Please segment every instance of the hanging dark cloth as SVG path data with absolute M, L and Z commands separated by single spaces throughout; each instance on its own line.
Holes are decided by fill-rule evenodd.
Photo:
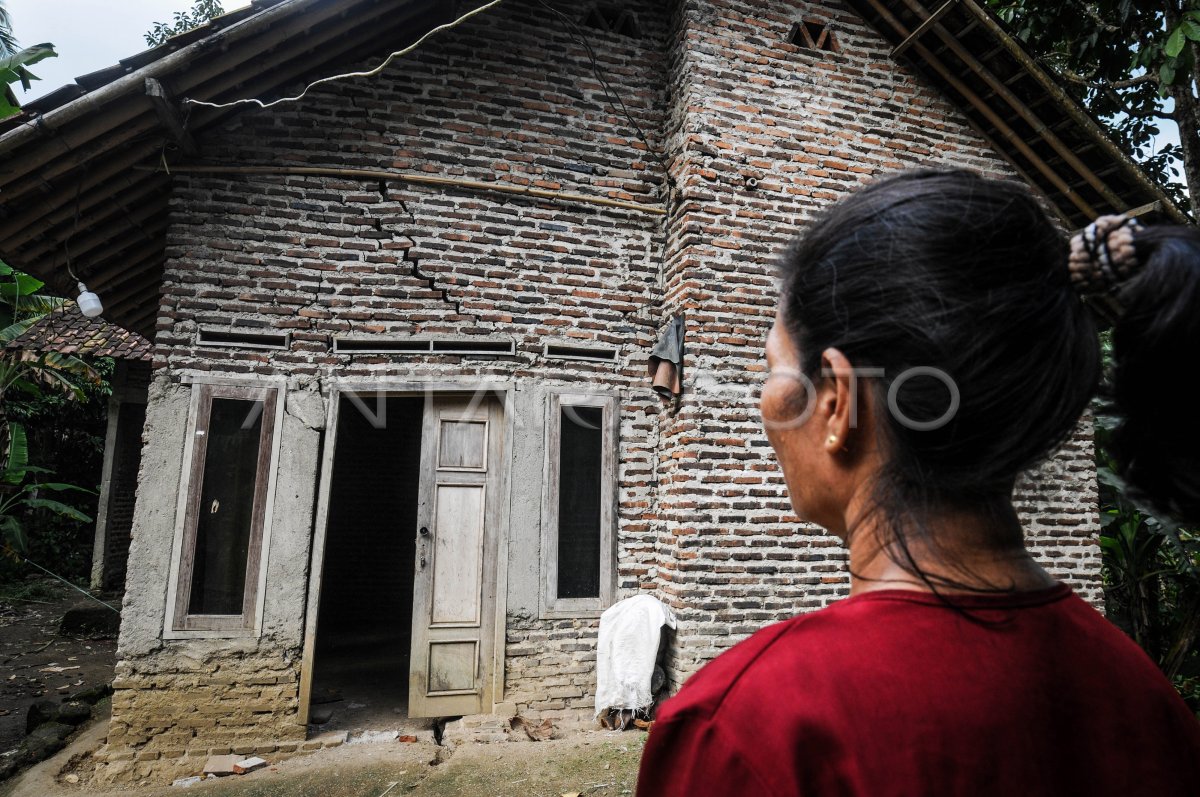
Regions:
M 670 320 L 664 328 L 651 353 L 648 364 L 648 374 L 652 379 L 652 388 L 664 398 L 678 397 L 682 391 L 682 369 L 684 353 L 684 334 L 685 326 L 684 315 L 681 313 Z

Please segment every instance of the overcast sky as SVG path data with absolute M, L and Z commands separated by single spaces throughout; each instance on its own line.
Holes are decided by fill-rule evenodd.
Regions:
M 194 0 L 5 0 L 12 19 L 14 33 L 23 48 L 43 42 L 54 43 L 59 56 L 36 64 L 32 70 L 40 79 L 27 94 L 15 86 L 18 99 L 23 102 L 35 98 L 73 81 L 76 77 L 114 64 L 147 48 L 143 36 L 158 21 L 170 22 L 174 12 L 190 9 Z M 224 7 L 226 11 L 247 5 L 249 0 L 225 0 Z

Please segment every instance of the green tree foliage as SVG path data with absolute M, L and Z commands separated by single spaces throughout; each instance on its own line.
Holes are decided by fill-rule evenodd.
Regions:
M 1160 0 L 1152 3 L 1135 0 L 989 0 L 989 4 L 1031 50 L 1096 116 L 1105 121 L 1117 140 L 1169 191 L 1186 206 L 1186 198 L 1171 178 L 1180 168 L 1192 198 L 1200 197 L 1200 103 L 1197 99 L 1200 55 L 1200 0 Z M 1166 119 L 1178 123 L 1181 143 L 1154 154 L 1154 140 Z
M 19 83 L 26 92 L 31 88 L 31 81 L 40 79 L 27 68 L 46 58 L 58 56 L 52 44 L 44 43 L 7 55 L 0 54 L 0 120 L 20 112 L 20 107 L 11 85 Z
M 4 0 L 0 0 L 0 119 L 14 115 L 20 111 L 19 103 L 12 89 L 13 84 L 20 83 L 26 92 L 30 89 L 32 80 L 38 79 L 27 67 L 56 54 L 52 44 L 39 44 L 21 51 L 13 33 L 12 20 L 5 6 Z
M 13 34 L 11 17 L 6 8 L 3 0 L 0 0 L 0 56 L 5 56 L 15 54 L 19 48 L 17 41 Z
M 86 362 L 70 355 L 9 350 L 7 346 L 47 314 L 63 308 L 64 300 L 40 294 L 43 282 L 0 261 L 0 547 L 12 560 L 26 553 L 29 547 L 28 523 L 54 516 L 78 523 L 90 522 L 88 515 L 61 499 L 58 493 L 79 492 L 83 488 L 43 478 L 51 473 L 47 468 L 32 464 L 28 430 L 18 418 L 31 415 L 31 408 L 59 396 L 75 400 L 85 398 L 89 389 L 102 389 L 102 379 L 99 372 Z
M 164 43 L 173 36 L 189 31 L 224 13 L 221 0 L 196 0 L 189 11 L 175 12 L 171 22 L 157 22 L 149 33 L 144 34 L 145 41 L 151 46 L 157 46 Z
M 23 507 L 17 513 L 25 529 L 25 556 L 70 580 L 86 583 L 90 573 L 95 524 L 80 517 L 94 517 L 98 507 L 99 480 L 103 464 L 107 409 L 111 388 L 109 381 L 115 366 L 110 358 L 98 358 L 91 364 L 103 380 L 82 382 L 82 399 L 61 391 L 46 391 L 38 396 L 15 396 L 9 404 L 9 416 L 25 429 L 30 457 L 53 476 L 41 474 L 41 478 L 88 488 L 61 492 L 52 496 L 79 514 L 62 514 Z

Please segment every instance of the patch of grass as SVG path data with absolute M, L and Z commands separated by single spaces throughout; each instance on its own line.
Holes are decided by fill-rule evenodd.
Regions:
M 62 598 L 66 588 L 62 585 L 47 579 L 33 579 L 31 580 L 0 582 L 0 605 L 27 603 L 51 603 Z

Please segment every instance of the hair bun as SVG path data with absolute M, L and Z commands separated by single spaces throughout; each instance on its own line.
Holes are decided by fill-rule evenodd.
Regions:
M 1135 246 L 1135 233 L 1143 228 L 1136 220 L 1123 215 L 1108 215 L 1100 217 L 1071 239 L 1068 266 L 1073 287 L 1085 298 L 1100 295 L 1113 295 L 1121 284 L 1136 274 L 1141 266 Z

